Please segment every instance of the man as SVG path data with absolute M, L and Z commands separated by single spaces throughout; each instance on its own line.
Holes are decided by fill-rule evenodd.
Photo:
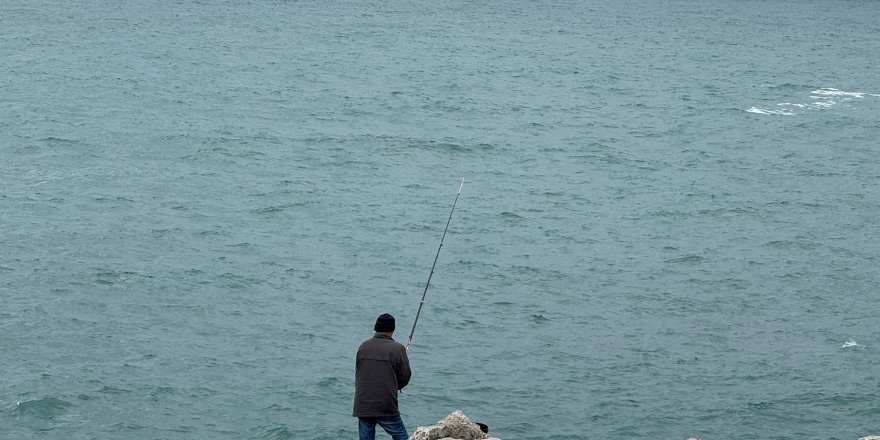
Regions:
M 381 426 L 395 440 L 408 440 L 408 434 L 401 418 L 398 406 L 398 391 L 403 389 L 408 383 L 411 377 L 411 372 L 405 347 L 391 338 L 395 329 L 395 318 L 389 314 L 381 314 L 374 325 L 375 335 L 361 344 L 356 354 L 356 374 L 353 416 L 359 418 L 359 440 L 375 440 L 375 425 Z

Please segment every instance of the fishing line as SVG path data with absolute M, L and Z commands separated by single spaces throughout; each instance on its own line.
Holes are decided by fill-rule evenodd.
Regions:
M 449 215 L 446 226 L 444 230 L 428 277 L 418 309 L 413 325 L 412 329 L 405 346 L 406 350 L 410 347 L 421 310 L 424 303 L 431 279 L 434 273 L 437 261 L 450 223 L 459 197 L 463 188 L 464 178 L 462 178 L 461 182 Z

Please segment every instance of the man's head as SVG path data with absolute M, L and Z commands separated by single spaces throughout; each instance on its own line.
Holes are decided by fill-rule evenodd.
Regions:
M 393 333 L 395 329 L 395 320 L 393 316 L 389 314 L 385 313 L 378 317 L 374 326 L 374 331 L 381 333 Z

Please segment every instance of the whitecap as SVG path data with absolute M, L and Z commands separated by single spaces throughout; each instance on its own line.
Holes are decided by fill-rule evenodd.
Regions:
M 880 94 L 846 91 L 834 88 L 826 87 L 811 91 L 809 97 L 814 101 L 808 104 L 804 103 L 783 102 L 775 105 L 782 108 L 781 110 L 770 110 L 753 107 L 746 111 L 753 113 L 772 115 L 796 115 L 792 109 L 816 109 L 820 110 L 827 109 L 857 99 L 862 99 L 867 96 L 874 97 L 880 97 Z
M 820 101 L 812 104 L 812 106 L 820 108 L 828 108 L 833 106 L 837 104 L 837 102 L 835 101 Z
M 790 116 L 796 114 L 789 111 L 783 110 L 773 110 L 761 109 L 754 106 L 745 111 L 752 113 L 770 115 L 777 115 Z
M 863 98 L 866 94 L 862 92 L 848 92 L 833 88 L 823 88 L 812 92 L 810 92 L 814 95 L 821 95 L 822 97 L 829 96 L 841 96 L 848 97 Z
M 852 338 L 848 338 L 841 347 L 842 348 L 858 347 L 862 347 L 864 348 L 865 346 L 859 344 Z

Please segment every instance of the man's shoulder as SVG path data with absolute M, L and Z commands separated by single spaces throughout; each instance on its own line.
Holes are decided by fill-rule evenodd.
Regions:
M 406 348 L 400 343 L 389 337 L 380 337 L 374 336 L 362 342 L 359 347 L 358 351 L 367 350 L 397 351 L 401 351 L 406 352 Z

